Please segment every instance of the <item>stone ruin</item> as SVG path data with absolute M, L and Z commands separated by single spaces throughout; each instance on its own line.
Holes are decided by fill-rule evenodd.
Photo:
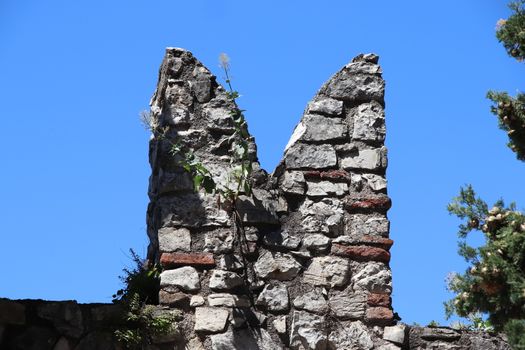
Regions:
M 157 126 L 167 130 L 163 137 L 152 136 L 149 147 L 149 159 L 152 169 L 149 187 L 150 202 L 147 213 L 148 258 L 162 265 L 158 311 L 182 310 L 184 315 L 175 334 L 159 338 L 147 349 L 232 350 L 320 350 L 481 349 L 510 349 L 500 336 L 440 327 L 415 327 L 399 323 L 391 305 L 392 281 L 389 250 L 393 243 L 389 236 L 388 210 L 391 204 L 386 184 L 387 151 L 385 147 L 384 82 L 377 55 L 359 55 L 326 82 L 308 105 L 285 150 L 283 159 L 271 175 L 258 164 L 255 141 L 250 137 L 249 156 L 253 166 L 253 194 L 241 195 L 236 205 L 242 221 L 244 235 L 238 235 L 230 214 L 216 196 L 194 191 L 192 177 L 180 166 L 179 159 L 170 152 L 171 144 L 178 143 L 190 150 L 212 174 L 217 183 L 231 187 L 231 136 L 235 128 L 230 112 L 235 106 L 214 76 L 188 50 L 168 48 L 159 73 L 158 85 L 151 102 L 151 115 Z M 0 349 L 48 349 L 52 350 L 121 349 L 112 336 L 110 324 L 118 321 L 116 305 L 92 304 L 80 305 L 75 302 L 13 301 L 0 299 Z

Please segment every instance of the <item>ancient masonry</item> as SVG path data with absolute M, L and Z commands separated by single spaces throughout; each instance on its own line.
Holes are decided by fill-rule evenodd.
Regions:
M 359 55 L 326 82 L 308 105 L 286 148 L 283 159 L 271 175 L 259 167 L 254 139 L 250 140 L 250 155 L 253 166 L 253 195 L 240 195 L 236 207 L 242 218 L 244 234 L 238 234 L 226 205 L 214 195 L 194 191 L 191 176 L 181 168 L 178 158 L 169 152 L 174 142 L 193 152 L 220 185 L 231 185 L 231 136 L 235 128 L 230 113 L 234 105 L 216 79 L 189 51 L 169 47 L 160 69 L 158 86 L 151 102 L 151 114 L 155 127 L 165 130 L 163 138 L 156 132 L 150 142 L 150 162 L 152 169 L 149 188 L 150 202 L 147 215 L 149 241 L 148 258 L 162 265 L 159 313 L 180 308 L 184 316 L 176 333 L 155 339 L 149 350 L 177 349 L 202 350 L 337 350 L 397 350 L 404 349 L 505 350 L 510 348 L 499 336 L 440 327 L 411 327 L 397 322 L 391 306 L 392 280 L 389 264 L 392 241 L 389 237 L 389 223 L 386 214 L 391 204 L 386 187 L 387 152 L 385 146 L 384 83 L 376 54 Z M 0 299 L 0 349 L 50 349 L 48 350 L 121 349 L 112 336 L 112 328 L 122 320 L 118 305 L 80 305 L 75 302 L 15 301 Z

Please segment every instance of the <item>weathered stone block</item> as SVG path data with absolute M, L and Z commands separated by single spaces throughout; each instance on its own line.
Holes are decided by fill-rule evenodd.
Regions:
M 291 255 L 282 253 L 265 251 L 258 259 L 254 266 L 254 269 L 258 277 L 263 279 L 290 280 L 296 277 L 302 267 L 300 263 Z
M 284 173 L 283 180 L 280 187 L 284 193 L 298 195 L 303 195 L 305 191 L 305 179 L 302 171 L 288 171 Z
M 305 141 L 332 141 L 347 138 L 348 127 L 342 119 L 336 118 L 329 118 L 317 115 L 304 115 L 301 121 L 301 123 L 305 126 L 295 129 L 304 131 L 299 135 L 298 140 Z
M 343 102 L 330 98 L 319 98 L 310 102 L 307 108 L 307 113 L 318 113 L 330 116 L 338 116 L 342 115 L 343 111 Z
M 209 283 L 209 287 L 213 290 L 229 290 L 243 285 L 243 280 L 237 273 L 229 271 L 217 270 L 213 270 Z
M 316 289 L 315 290 L 308 292 L 298 296 L 293 300 L 293 304 L 296 309 L 303 310 L 322 315 L 326 314 L 330 310 L 327 302 L 323 295 Z
M 285 155 L 285 164 L 288 169 L 321 169 L 335 167 L 337 164 L 337 158 L 335 150 L 332 146 L 327 144 L 315 145 L 309 145 L 300 143 L 296 143 L 288 149 Z
M 303 245 L 303 247 L 311 251 L 318 252 L 322 252 L 327 250 L 330 246 L 330 239 L 324 235 L 322 234 L 305 234 L 305 235 L 302 241 Z
M 291 325 L 290 344 L 290 348 L 296 350 L 308 349 L 321 350 L 325 350 L 327 347 L 327 337 L 325 317 L 308 313 L 303 311 L 294 311 Z
M 263 240 L 264 244 L 269 247 L 291 249 L 289 250 L 297 249 L 301 243 L 301 239 L 299 237 L 290 235 L 286 229 L 281 231 L 274 231 L 269 233 L 264 236 Z
M 310 265 L 303 275 L 304 282 L 312 284 L 316 286 L 335 287 L 339 287 L 344 285 L 348 282 L 350 275 L 350 265 L 347 259 L 329 256 L 324 257 L 317 257 L 313 259 Z
M 288 290 L 285 285 L 273 284 L 267 284 L 263 290 L 259 295 L 256 301 L 256 305 L 260 306 L 271 312 L 280 312 L 288 310 L 289 306 L 289 299 Z
M 335 99 L 347 101 L 368 101 L 375 100 L 382 103 L 384 96 L 384 90 L 385 84 L 380 76 L 365 74 L 358 74 L 348 69 L 344 69 L 338 73 L 320 90 L 322 92 Z
M 206 251 L 213 252 L 218 254 L 231 253 L 233 250 L 233 245 L 234 237 L 231 231 L 227 229 L 218 229 L 212 231 L 205 234 L 205 239 L 204 250 Z
M 278 344 L 273 341 L 269 333 L 264 329 L 261 328 L 257 329 L 247 328 L 227 332 L 222 334 L 218 334 L 210 336 L 212 350 L 231 350 L 235 349 L 244 350 L 254 350 L 258 349 L 263 350 L 282 350 L 283 348 Z
M 197 307 L 195 311 L 195 322 L 194 329 L 196 332 L 200 332 L 215 333 L 224 331 L 226 327 L 229 316 L 229 311 L 225 309 L 212 307 Z
M 231 307 L 229 308 L 238 307 L 250 307 L 250 301 L 247 297 L 241 296 L 225 293 L 214 293 L 216 294 L 211 294 L 207 297 L 209 306 L 220 307 Z
M 378 102 L 375 101 L 359 105 L 355 110 L 353 116 L 354 121 L 352 139 L 354 140 L 384 142 L 386 132 L 385 127 L 384 111 L 382 106 Z
M 188 266 L 183 267 L 172 270 L 167 270 L 163 271 L 160 275 L 160 286 L 165 287 L 174 286 L 179 287 L 186 291 L 196 291 L 200 289 L 200 282 L 198 273 L 195 268 Z
M 377 306 L 390 307 L 391 305 L 391 299 L 390 294 L 380 293 L 370 293 L 368 296 L 367 304 L 371 306 Z
M 361 319 L 365 315 L 366 303 L 366 297 L 364 293 L 351 293 L 347 291 L 331 295 L 328 301 L 330 308 L 333 312 L 336 317 L 346 320 L 351 319 Z
M 349 236 L 379 236 L 383 237 L 388 236 L 389 230 L 390 225 L 388 220 L 385 216 L 381 215 L 372 215 L 358 214 L 354 214 L 349 216 L 349 220 L 347 220 L 346 231 Z M 358 203 L 353 208 L 359 207 L 359 208 L 363 207 L 365 203 Z M 381 207 L 385 204 L 382 203 L 376 203 Z M 365 202 L 364 201 L 358 201 L 360 202 Z M 357 203 L 357 201 L 353 203 Z M 369 205 L 372 206 L 373 204 Z
M 180 228 L 176 229 L 174 228 L 166 227 L 158 230 L 159 250 L 162 252 L 167 252 L 180 251 L 189 252 L 191 249 L 191 238 L 190 231 L 185 228 Z
M 355 289 L 368 291 L 374 293 L 391 293 L 392 289 L 392 277 L 390 269 L 382 263 L 376 262 L 368 262 L 361 267 L 352 277 L 352 282 Z
M 361 321 L 349 322 L 343 322 L 338 323 L 338 324 L 329 336 L 329 349 L 332 350 L 346 349 L 353 350 L 369 350 L 374 348 L 374 343 L 367 327 Z
M 306 191 L 307 196 L 314 197 L 337 196 L 342 196 L 348 193 L 348 184 L 344 183 L 336 183 L 328 181 L 312 182 L 308 181 L 307 184 L 307 193 Z
M 359 170 L 363 169 L 368 170 L 373 170 L 380 169 L 385 167 L 382 162 L 382 149 L 361 149 L 357 153 L 353 153 L 343 157 L 340 159 L 342 167 L 347 170 L 351 170 L 355 169 Z
M 399 345 L 403 345 L 405 343 L 406 339 L 405 340 L 407 333 L 407 328 L 404 324 L 399 324 L 399 325 L 387 327 L 384 328 L 383 337 L 383 339 L 387 340 Z

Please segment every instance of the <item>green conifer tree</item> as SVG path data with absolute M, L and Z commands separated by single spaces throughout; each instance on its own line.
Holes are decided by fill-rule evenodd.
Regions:
M 466 223 L 460 225 L 459 236 L 459 253 L 470 265 L 464 274 L 454 275 L 449 281 L 449 289 L 457 295 L 445 305 L 447 315 L 456 314 L 463 317 L 468 317 L 477 313 L 488 315 L 488 321 L 495 330 L 505 332 L 513 349 L 525 349 L 525 214 L 516 210 L 514 203 L 507 207 L 501 199 L 490 209 L 484 201 L 477 197 L 471 186 L 466 186 L 448 207 L 450 213 L 456 215 Z M 494 103 L 490 110 L 497 116 L 500 128 L 507 131 L 509 139 L 508 145 L 520 161 L 525 161 L 525 94 L 519 93 L 514 97 L 505 92 L 496 92 L 490 91 L 487 96 Z M 507 19 L 498 21 L 496 36 L 504 46 L 510 56 L 521 62 L 525 59 L 525 0 L 520 0 L 509 4 L 513 14 Z M 466 237 L 471 231 L 482 231 L 486 238 L 484 246 L 475 248 L 467 244 Z

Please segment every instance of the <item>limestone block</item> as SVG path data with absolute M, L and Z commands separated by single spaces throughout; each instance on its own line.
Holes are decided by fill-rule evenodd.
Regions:
M 263 279 L 290 280 L 296 277 L 302 267 L 300 263 L 291 255 L 278 252 L 272 252 L 266 251 L 260 255 L 254 266 L 254 269 L 258 277 Z
M 195 295 L 191 297 L 190 302 L 190 307 L 196 307 L 201 306 L 205 304 L 205 300 L 202 296 L 198 295 Z
M 322 92 L 331 97 L 339 100 L 350 101 L 366 101 L 375 100 L 381 102 L 383 101 L 385 84 L 381 77 L 376 75 L 362 74 L 358 74 L 348 69 L 344 69 L 338 73 L 320 90 Z
M 214 290 L 229 290 L 240 286 L 244 284 L 243 280 L 237 273 L 229 271 L 217 270 L 213 270 L 209 283 L 209 287 Z
M 327 350 L 327 342 L 326 321 L 324 316 L 321 316 L 302 311 L 294 311 L 292 320 L 290 336 L 290 348 L 294 350 L 310 349 L 319 350 Z
M 235 349 L 244 350 L 267 350 L 281 350 L 283 349 L 280 344 L 275 343 L 268 332 L 262 328 L 255 329 L 249 328 L 245 328 L 226 332 L 222 334 L 218 334 L 210 336 L 212 350 L 231 350 Z
M 309 114 L 303 116 L 301 123 L 305 126 L 298 129 L 305 131 L 299 136 L 298 140 L 307 141 L 330 141 L 347 138 L 348 127 L 342 119 L 325 117 L 317 115 L 307 115 Z
M 284 173 L 283 180 L 280 187 L 283 192 L 290 194 L 303 195 L 305 191 L 305 181 L 304 177 L 303 172 L 299 171 L 288 171 Z
M 338 287 L 345 285 L 348 281 L 350 276 L 350 265 L 347 259 L 329 256 L 324 257 L 317 257 L 313 258 L 311 263 L 307 270 L 305 271 L 303 276 L 304 282 L 312 284 L 316 286 L 323 286 L 332 288 L 337 286 Z
M 335 316 L 341 319 L 347 320 L 350 319 L 362 319 L 365 315 L 366 303 L 367 299 L 365 293 L 353 293 L 350 291 L 345 291 L 342 293 L 338 293 L 334 295 L 331 295 L 328 302 L 331 310 L 333 310 Z
M 191 238 L 190 231 L 185 228 L 175 228 L 166 227 L 158 229 L 158 233 L 159 247 L 160 252 L 167 252 L 180 251 L 189 252 L 191 249 Z
M 333 146 L 327 144 L 315 145 L 311 145 L 299 143 L 296 143 L 287 150 L 285 156 L 285 164 L 288 169 L 320 169 L 333 167 L 337 165 L 337 157 Z
M 381 216 L 360 214 L 354 214 L 349 216 L 349 220 L 347 220 L 346 231 L 348 235 L 353 236 L 360 236 L 365 235 L 386 237 L 388 234 L 390 225 L 388 220 L 385 216 Z
M 326 314 L 329 310 L 328 304 L 326 300 L 321 293 L 316 288 L 315 290 L 302 294 L 297 297 L 293 300 L 293 304 L 296 309 L 303 310 L 322 315 Z
M 372 190 L 377 192 L 385 190 L 387 186 L 387 182 L 385 178 L 383 176 L 372 174 L 363 174 L 362 176 L 366 181 L 368 185 Z
M 336 183 L 328 181 L 313 182 L 307 181 L 307 196 L 314 197 L 323 197 L 332 195 L 337 196 L 342 196 L 348 193 L 348 184 L 346 183 L 336 182 Z
M 301 224 L 302 228 L 305 232 L 322 233 L 332 236 L 336 236 L 342 233 L 344 214 L 342 203 L 338 199 L 330 198 L 325 198 L 318 202 L 314 202 L 309 199 L 305 200 L 298 210 L 303 217 Z
M 195 323 L 194 330 L 197 332 L 204 332 L 215 333 L 224 331 L 226 327 L 229 316 L 229 311 L 225 309 L 213 307 L 197 307 L 195 311 Z
M 325 251 L 329 248 L 330 244 L 330 239 L 324 235 L 322 234 L 305 234 L 305 235 L 302 241 L 302 245 L 307 249 L 312 251 L 319 252 Z
M 339 323 L 331 333 L 330 332 L 329 339 L 330 349 L 350 349 L 369 350 L 375 347 L 369 331 L 365 325 L 360 321 L 356 321 L 354 322 L 345 322 Z
M 307 109 L 307 113 L 317 113 L 324 114 L 330 116 L 340 116 L 343 111 L 343 102 L 330 98 L 317 98 L 317 99 L 309 103 Z
M 288 290 L 286 286 L 282 284 L 267 284 L 263 290 L 259 295 L 256 301 L 256 306 L 261 306 L 267 310 L 271 312 L 279 312 L 288 310 L 289 306 L 289 299 Z
M 441 340 L 450 341 L 458 339 L 462 336 L 460 333 L 452 329 L 443 327 L 424 327 L 421 334 L 421 338 L 427 340 Z
M 352 282 L 355 290 L 363 290 L 375 293 L 391 293 L 392 289 L 392 275 L 390 269 L 385 264 L 377 262 L 368 262 L 358 271 L 352 276 Z
M 394 343 L 399 345 L 403 345 L 405 343 L 405 339 L 407 334 L 407 329 L 406 325 L 400 324 L 399 325 L 387 327 L 384 328 L 383 337 L 386 340 Z
M 276 318 L 275 318 L 272 323 L 273 323 L 273 326 L 278 335 L 283 336 L 287 334 L 287 316 L 281 316 Z
M 344 157 L 341 160 L 341 165 L 345 170 L 358 169 L 375 170 L 383 167 L 381 160 L 382 160 L 381 153 L 381 149 L 367 149 L 359 150 L 358 153 L 354 153 Z
M 353 116 L 354 124 L 352 138 L 353 140 L 372 141 L 376 141 L 380 142 L 384 141 L 386 132 L 385 125 L 384 111 L 382 106 L 378 102 L 375 101 L 362 104 L 357 107 Z
M 382 70 L 380 66 L 374 63 L 365 61 L 359 61 L 355 62 L 351 62 L 344 67 L 350 72 L 358 74 L 358 73 L 363 74 L 382 74 Z
M 160 275 L 160 286 L 165 287 L 174 286 L 179 287 L 186 291 L 196 291 L 200 289 L 200 284 L 199 277 L 198 273 L 196 269 L 192 267 L 187 266 L 171 270 L 167 270 L 163 271 Z
M 194 78 L 191 82 L 191 88 L 194 93 L 196 98 L 200 103 L 204 103 L 209 101 L 211 97 L 211 75 L 206 68 L 197 66 L 194 70 L 192 74 Z
M 235 295 L 227 293 L 216 293 L 208 295 L 208 302 L 209 306 L 224 307 L 250 307 L 250 300 L 246 297 Z

